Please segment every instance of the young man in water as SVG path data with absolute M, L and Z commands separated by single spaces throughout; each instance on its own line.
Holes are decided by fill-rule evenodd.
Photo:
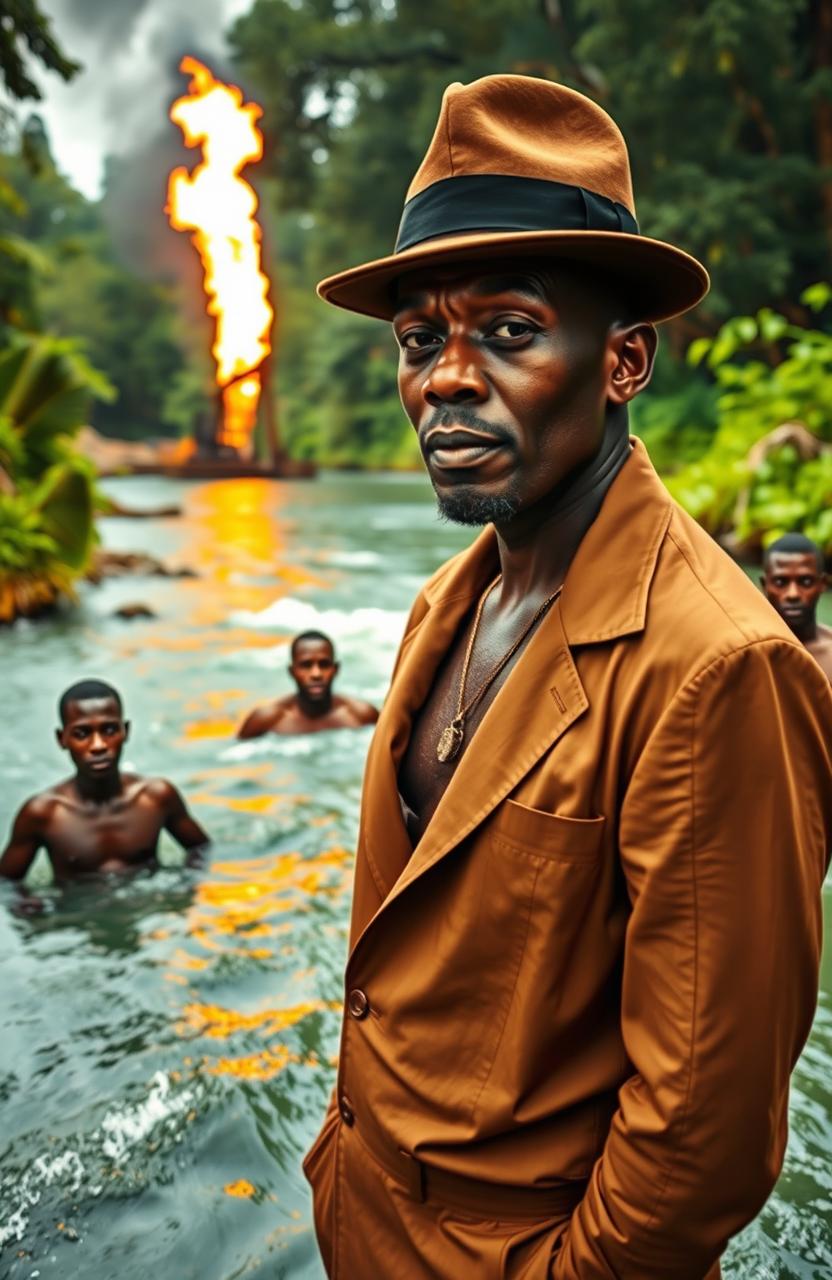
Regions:
M 336 660 L 333 642 L 322 632 L 311 630 L 294 637 L 291 647 L 291 661 L 288 670 L 297 687 L 297 692 L 275 700 L 251 712 L 238 731 L 238 738 L 247 739 L 262 736 L 270 732 L 285 735 L 312 733 L 328 729 L 354 728 L 375 723 L 379 713 L 370 703 L 351 697 L 333 694 L 332 685 L 341 665 Z
M 157 846 L 161 831 L 166 829 L 187 852 L 187 865 L 198 866 L 210 838 L 188 811 L 179 792 L 168 780 L 121 772 L 120 758 L 131 727 L 123 716 L 121 697 L 113 687 L 99 680 L 85 680 L 71 686 L 59 700 L 60 728 L 56 730 L 57 743 L 70 754 L 75 775 L 27 800 L 15 818 L 10 840 L 0 859 L 0 876 L 22 881 L 40 848 L 46 848 L 57 882 L 79 878 L 91 873 L 125 872 L 157 866 Z
M 399 349 L 399 390 L 445 518 L 485 527 L 470 547 L 438 569 L 416 598 L 366 764 L 336 1094 L 306 1164 L 325 1269 L 339 1280 L 715 1280 L 725 1243 L 758 1212 L 774 1184 L 785 1150 L 789 1074 L 811 1027 L 818 985 L 822 884 L 832 838 L 832 695 L 823 674 L 741 571 L 666 492 L 640 443 L 629 439 L 627 404 L 650 383 L 658 322 L 692 308 L 708 288 L 705 269 L 679 249 L 639 234 L 625 142 L 605 111 L 579 93 L 544 80 L 503 74 L 447 89 L 435 135 L 407 196 L 395 254 L 324 280 L 318 291 L 331 303 L 392 321 Z
M 767 598 L 796 636 L 815 659 L 832 683 L 832 628 L 818 622 L 816 617 L 817 605 L 827 585 L 823 553 L 819 546 L 803 535 L 791 532 L 779 538 L 767 548 L 764 558 L 764 573 L 760 580 Z

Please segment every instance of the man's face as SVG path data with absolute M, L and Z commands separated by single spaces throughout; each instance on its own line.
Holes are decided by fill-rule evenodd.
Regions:
M 111 698 L 75 700 L 68 705 L 64 726 L 56 732 L 59 745 L 68 751 L 78 774 L 89 779 L 101 779 L 117 773 L 122 750 L 129 734 L 129 723 L 123 720 L 118 704 Z
M 798 553 L 773 552 L 770 557 L 765 573 L 761 579 L 762 586 L 769 601 L 793 630 L 798 630 L 814 621 L 817 603 L 825 588 L 825 576 L 819 569 L 815 556 L 811 553 Z
M 335 662 L 334 655 L 331 645 L 324 641 L 307 640 L 298 642 L 289 671 L 298 688 L 311 703 L 327 700 L 331 687 L 340 665 Z
M 598 306 L 572 274 L 556 272 L 533 273 L 520 261 L 447 274 L 434 270 L 411 274 L 401 281 L 394 329 L 400 349 L 399 388 L 404 408 L 416 431 L 442 513 L 451 519 L 472 524 L 506 521 L 546 497 L 599 451 L 605 428 L 608 325 L 600 321 Z

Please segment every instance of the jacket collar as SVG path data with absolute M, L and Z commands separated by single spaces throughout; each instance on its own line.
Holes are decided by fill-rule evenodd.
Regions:
M 598 515 L 583 538 L 570 567 L 560 604 L 567 641 L 574 645 L 600 642 L 644 630 L 648 598 L 659 550 L 671 517 L 672 499 L 653 468 L 643 443 L 637 438 L 631 438 L 632 452 L 605 496 Z M 447 602 L 462 593 L 469 599 L 479 594 L 499 567 L 496 532 L 489 525 L 466 552 L 454 561 L 447 575 L 425 587 L 424 594 L 430 606 Z

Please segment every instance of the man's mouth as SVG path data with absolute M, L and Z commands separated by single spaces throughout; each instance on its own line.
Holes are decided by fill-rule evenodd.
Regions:
M 426 435 L 424 449 L 433 466 L 446 470 L 466 469 L 476 466 L 487 457 L 505 446 L 504 440 L 499 437 L 464 428 L 434 428 Z
M 114 763 L 113 758 L 106 758 L 92 760 L 88 762 L 88 767 L 95 771 L 103 771 L 112 767 Z

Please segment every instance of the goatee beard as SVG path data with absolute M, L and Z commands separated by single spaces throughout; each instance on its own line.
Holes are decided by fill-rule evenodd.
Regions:
M 490 523 L 500 524 L 508 522 L 518 513 L 520 505 L 518 500 L 509 496 L 494 496 L 479 494 L 471 490 L 462 489 L 454 492 L 437 494 L 438 513 L 441 519 L 462 525 L 473 526 L 483 526 Z

